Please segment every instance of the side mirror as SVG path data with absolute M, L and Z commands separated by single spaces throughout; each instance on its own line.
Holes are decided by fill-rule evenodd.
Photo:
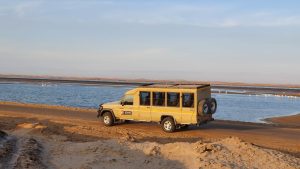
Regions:
M 121 101 L 121 105 L 124 106 L 125 104 L 125 102 L 123 101 Z

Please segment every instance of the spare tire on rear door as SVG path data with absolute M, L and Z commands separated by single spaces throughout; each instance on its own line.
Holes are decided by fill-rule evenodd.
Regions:
M 214 114 L 216 112 L 217 108 L 217 103 L 215 98 L 211 98 L 210 100 L 209 98 L 210 106 L 210 110 L 211 112 L 209 113 Z
M 205 115 L 210 113 L 210 104 L 209 100 L 205 99 L 206 100 L 201 100 L 198 104 L 198 114 L 201 115 Z

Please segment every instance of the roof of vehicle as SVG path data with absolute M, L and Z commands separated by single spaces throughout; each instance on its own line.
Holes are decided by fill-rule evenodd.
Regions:
M 182 89 L 180 88 L 185 89 L 197 89 L 207 87 L 211 85 L 209 84 L 147 84 L 149 85 L 138 86 L 141 88 L 171 88 Z

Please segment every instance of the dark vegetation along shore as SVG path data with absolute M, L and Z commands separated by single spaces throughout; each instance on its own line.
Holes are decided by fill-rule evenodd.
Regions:
M 0 75 L 0 83 L 14 82 L 37 83 L 70 83 L 88 85 L 130 85 L 135 86 L 151 84 L 156 83 L 186 83 L 190 84 L 197 83 L 210 83 L 212 87 L 212 92 L 215 93 L 240 94 L 270 94 L 288 96 L 300 96 L 300 85 L 285 85 L 263 84 L 256 84 L 238 83 L 216 82 L 187 81 L 171 81 L 151 80 L 139 79 L 135 80 L 123 79 L 96 78 L 86 78 L 64 77 L 51 77 L 29 76 L 16 76 Z

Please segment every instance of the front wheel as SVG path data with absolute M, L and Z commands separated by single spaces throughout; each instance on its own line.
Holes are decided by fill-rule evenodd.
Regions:
M 111 113 L 109 112 L 107 112 L 103 114 L 102 119 L 105 126 L 112 126 L 114 123 L 114 119 Z
M 175 131 L 176 127 L 175 123 L 173 119 L 174 118 L 168 117 L 166 117 L 166 119 L 165 117 L 161 123 L 162 129 L 166 132 L 170 133 Z

